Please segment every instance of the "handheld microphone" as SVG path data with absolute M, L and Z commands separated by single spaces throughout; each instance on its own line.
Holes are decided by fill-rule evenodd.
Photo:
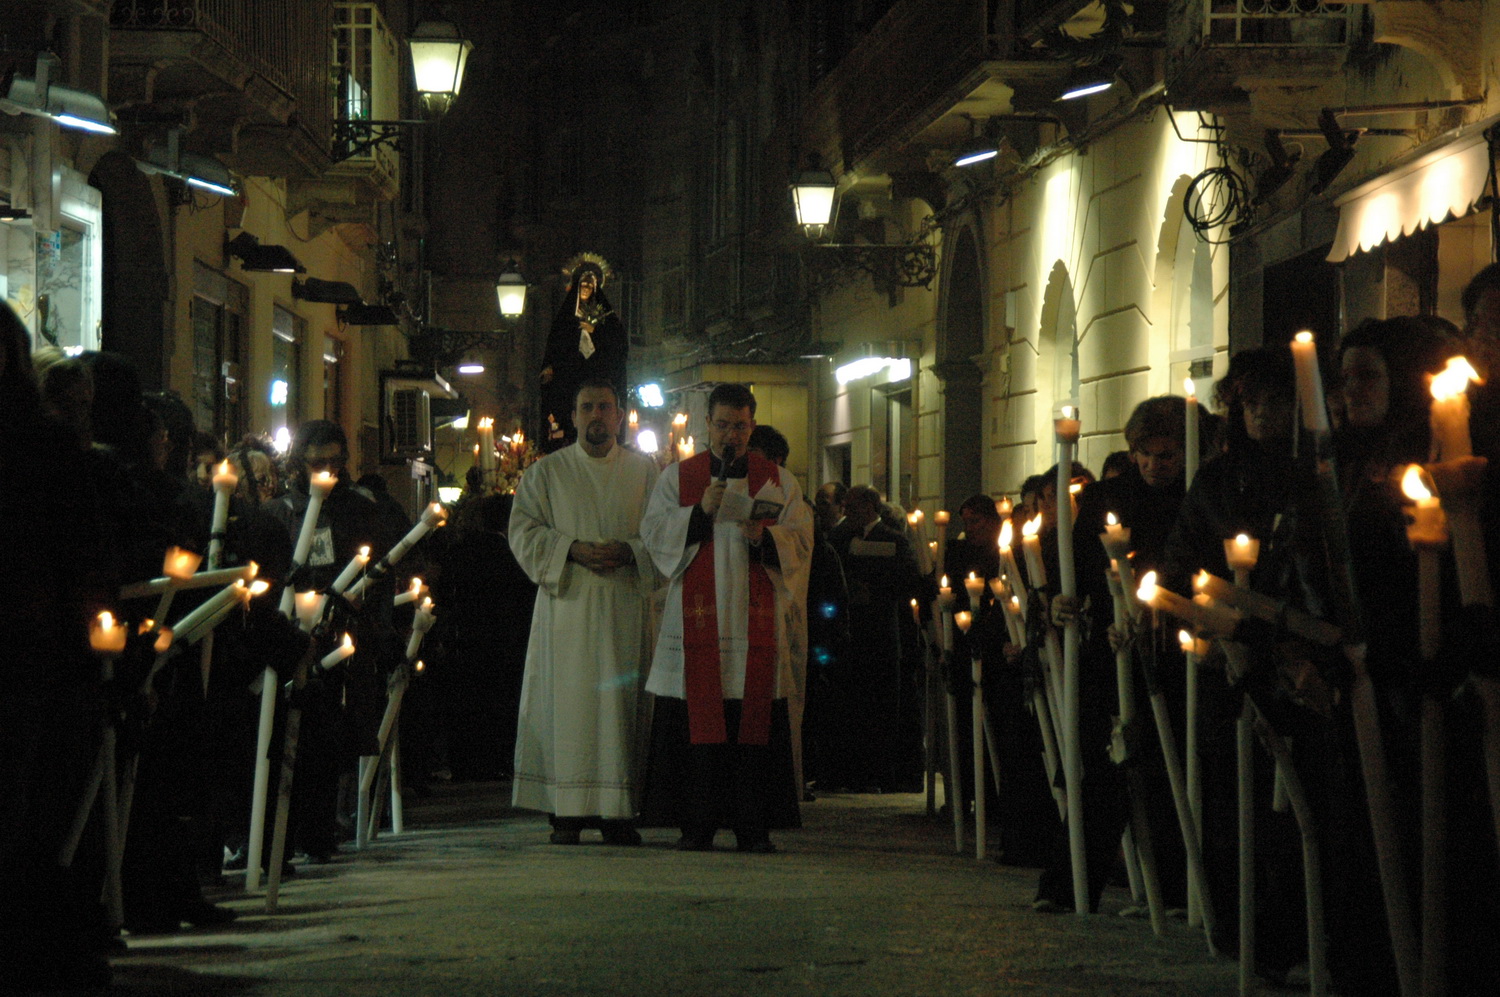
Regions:
M 726 444 L 723 450 L 719 480 L 722 483 L 726 481 L 729 467 L 735 458 L 735 452 L 733 444 Z

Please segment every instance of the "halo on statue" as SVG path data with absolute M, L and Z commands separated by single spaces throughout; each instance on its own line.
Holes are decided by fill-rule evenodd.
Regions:
M 612 269 L 605 258 L 599 254 L 591 252 L 581 252 L 573 257 L 565 264 L 562 272 L 569 279 L 569 288 L 572 289 L 572 282 L 582 270 L 590 270 L 595 271 L 598 279 L 598 290 L 602 291 L 612 273 Z

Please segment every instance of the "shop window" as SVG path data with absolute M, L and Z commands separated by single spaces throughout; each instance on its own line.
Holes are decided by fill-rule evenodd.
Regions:
M 82 175 L 67 167 L 62 168 L 57 217 L 61 226 L 55 230 L 38 230 L 31 219 L 11 219 L 0 222 L 0 293 L 32 332 L 35 346 L 52 345 L 73 354 L 100 347 L 102 259 L 101 195 Z

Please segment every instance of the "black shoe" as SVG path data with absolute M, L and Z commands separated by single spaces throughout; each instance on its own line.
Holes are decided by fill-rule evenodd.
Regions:
M 601 833 L 605 844 L 630 847 L 642 845 L 642 838 L 638 831 L 625 820 L 606 819 L 601 822 Z

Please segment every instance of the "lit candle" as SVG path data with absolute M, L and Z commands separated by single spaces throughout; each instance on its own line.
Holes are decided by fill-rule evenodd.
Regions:
M 1330 430 L 1323 385 L 1313 333 L 1305 330 L 1296 334 L 1291 344 L 1296 378 L 1297 393 L 1304 427 L 1313 433 L 1324 433 Z
M 1054 425 L 1057 441 L 1062 444 L 1077 444 L 1081 431 L 1081 421 L 1078 417 L 1077 409 L 1070 405 L 1060 407 L 1060 416 L 1054 420 Z
M 425 592 L 426 588 L 421 578 L 414 576 L 411 580 L 408 588 L 394 597 L 393 605 L 398 606 L 420 600 Z
M 632 408 L 628 415 L 628 426 L 631 431 L 637 430 L 639 423 L 638 411 Z
M 1258 561 L 1260 541 L 1244 533 L 1240 533 L 1233 538 L 1224 540 L 1224 550 L 1227 564 L 1235 574 L 1236 585 L 1248 585 L 1250 572 L 1254 569 Z
M 407 534 L 350 588 L 347 599 L 356 603 L 363 598 L 365 592 L 405 556 L 407 552 L 431 530 L 446 522 L 447 512 L 441 504 L 435 502 L 428 505 L 422 516 Z
M 1149 570 L 1141 579 L 1136 592 L 1137 599 L 1142 603 L 1155 609 L 1166 611 L 1195 627 L 1199 617 L 1198 608 L 1193 602 L 1157 584 L 1157 573 Z
M 950 521 L 950 513 L 946 510 L 937 510 L 934 515 L 934 520 L 935 524 L 942 527 L 946 527 Z
M 179 582 L 188 580 L 194 575 L 203 559 L 201 555 L 193 551 L 174 546 L 167 549 L 164 559 L 162 571 L 164 576 Z
M 1100 538 L 1108 557 L 1115 560 L 1121 560 L 1128 557 L 1130 551 L 1131 535 L 1130 529 L 1121 525 L 1116 515 L 1112 512 L 1107 512 L 1105 530 Z
M 1421 468 L 1414 464 L 1409 466 L 1403 477 L 1402 490 L 1415 504 L 1412 521 L 1407 528 L 1408 539 L 1418 556 L 1419 640 L 1423 659 L 1430 661 L 1436 657 L 1441 647 L 1441 601 L 1440 556 L 1449 539 L 1443 512 L 1438 499 L 1423 481 Z
M 243 581 L 237 581 L 218 592 L 181 619 L 175 626 L 177 644 L 189 644 L 211 631 L 215 625 L 223 620 L 231 609 L 266 590 L 268 583 L 257 581 L 258 590 L 253 592 Z
M 913 620 L 920 629 L 921 626 L 921 621 L 918 600 L 913 597 L 910 601 L 910 607 L 912 611 Z
M 695 455 L 695 442 L 693 436 L 689 436 L 677 443 L 677 456 L 679 461 L 686 461 Z
M 954 623 L 962 633 L 967 634 L 972 624 L 972 613 L 967 610 L 960 610 L 953 614 Z
M 215 496 L 211 522 L 209 557 L 209 568 L 217 568 L 221 566 L 222 550 L 226 532 L 230 499 L 237 487 L 239 479 L 227 459 L 218 464 L 211 480 Z
M 970 606 L 977 609 L 980 605 L 985 587 L 985 581 L 977 576 L 976 572 L 970 572 L 964 583 L 968 596 Z
M 295 545 L 289 578 L 307 564 L 322 504 L 336 483 L 336 479 L 328 470 L 309 477 L 308 501 Z M 293 587 L 289 584 L 284 587 L 280 608 L 282 615 L 289 619 L 295 618 Z
M 1193 379 L 1189 376 L 1183 380 L 1186 399 L 1185 410 L 1185 434 L 1184 438 L 1185 460 L 1185 485 L 1190 486 L 1198 470 L 1200 445 L 1199 441 L 1200 429 L 1200 412 Z
M 993 599 L 997 602 L 1003 602 L 1007 596 L 1008 592 L 1006 577 L 1003 575 L 998 575 L 989 581 L 989 585 Z
M 418 606 L 413 618 L 412 629 L 406 651 L 406 659 L 410 661 L 415 659 L 425 634 L 433 626 L 435 619 L 432 600 L 426 597 Z
M 335 593 L 342 594 L 369 562 L 371 549 L 367 544 L 360 547 L 356 553 L 334 581 L 331 590 Z
M 1013 511 L 1013 504 L 1007 496 L 1003 496 L 996 502 L 996 510 L 998 515 L 1003 519 L 1008 519 L 1011 515 Z
M 222 489 L 232 493 L 237 487 L 239 479 L 230 462 L 226 459 L 218 464 L 212 478 L 212 485 L 216 491 Z
M 161 594 L 169 591 L 220 586 L 243 580 L 247 582 L 253 579 L 258 572 L 258 565 L 253 561 L 243 566 L 193 573 L 183 578 L 166 576 L 146 581 L 127 584 L 120 589 L 119 597 L 126 600 Z M 161 620 L 162 614 L 157 612 L 156 618 Z
M 1048 582 L 1042 554 L 1039 534 L 1043 518 L 1039 515 L 1022 525 L 1022 549 L 1027 568 L 1030 587 L 1034 589 L 1044 588 Z
M 941 577 L 939 593 L 939 603 L 945 610 L 951 607 L 954 602 L 953 590 L 951 589 L 948 576 L 946 574 Z
M 1292 633 L 1325 646 L 1334 646 L 1342 642 L 1342 633 L 1337 626 L 1266 595 L 1231 583 L 1204 570 L 1200 570 L 1193 580 L 1195 590 L 1258 619 L 1272 623 Z
M 1197 638 L 1187 630 L 1179 630 L 1178 638 L 1180 646 L 1184 654 L 1194 655 L 1200 658 L 1205 657 L 1209 652 L 1209 641 Z
M 1484 458 L 1461 456 L 1443 460 L 1427 468 L 1442 496 L 1442 507 L 1451 539 L 1461 604 L 1465 606 L 1491 606 L 1495 605 L 1487 559 L 1482 514 L 1485 497 L 1484 486 L 1488 464 Z
M 102 610 L 91 624 L 89 636 L 91 649 L 102 655 L 119 655 L 124 649 L 127 635 L 125 626 L 116 621 L 110 612 Z
M 998 538 L 999 553 L 1003 563 L 1005 572 L 1011 580 L 1012 588 L 1020 588 L 1022 576 L 1015 558 L 1012 544 L 1014 532 L 1011 519 L 1005 518 L 1002 523 Z
M 1452 357 L 1442 372 L 1432 376 L 1430 389 L 1433 399 L 1430 411 L 1431 431 L 1437 459 L 1445 461 L 1472 456 L 1472 445 L 1470 431 L 1470 405 L 1467 393 L 1468 383 L 1481 381 L 1465 357 Z
M 495 458 L 493 419 L 489 417 L 485 417 L 478 420 L 477 431 L 479 450 L 478 454 L 481 471 L 487 474 L 493 470 Z
M 311 632 L 321 618 L 325 599 L 322 594 L 314 590 L 310 590 L 296 593 L 294 599 L 296 617 L 303 632 Z
M 320 667 L 324 669 L 332 668 L 350 656 L 356 651 L 350 634 L 345 633 L 343 640 L 335 649 L 324 656 L 320 661 Z

